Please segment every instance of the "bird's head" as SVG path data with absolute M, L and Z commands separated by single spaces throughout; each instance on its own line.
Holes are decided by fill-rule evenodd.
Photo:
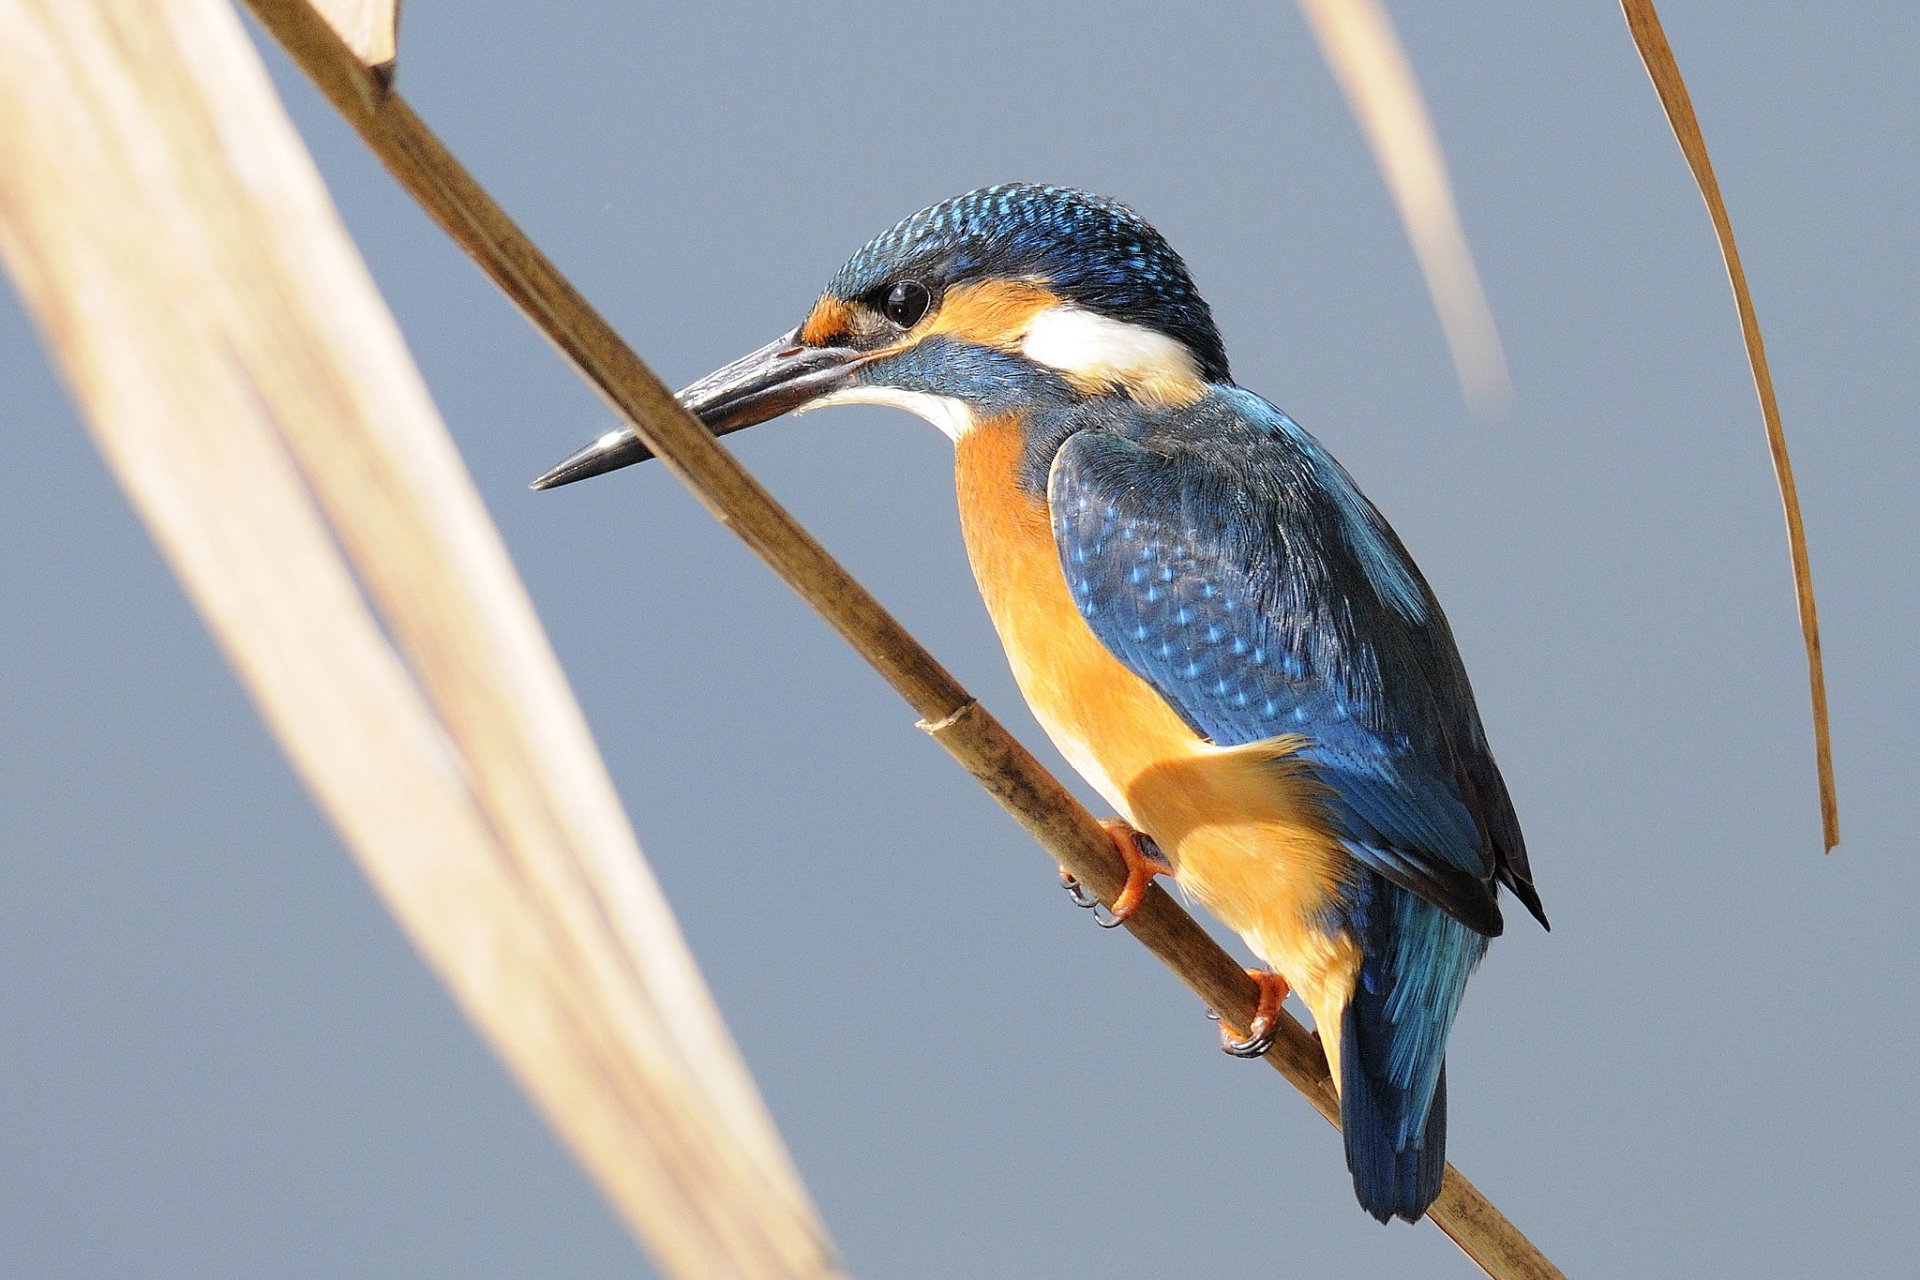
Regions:
M 839 270 L 800 326 L 681 391 L 680 401 L 718 435 L 789 413 L 833 403 L 885 403 L 915 412 L 956 439 L 982 417 L 1080 396 L 1119 394 L 1162 406 L 1184 404 L 1229 376 L 1226 356 L 1211 315 L 1180 258 L 1153 227 L 1118 202 L 1062 187 L 1010 184 L 973 191 L 921 210 L 871 241 Z M 552 488 L 640 461 L 651 455 L 628 428 L 605 434 L 533 483 L 535 488 Z

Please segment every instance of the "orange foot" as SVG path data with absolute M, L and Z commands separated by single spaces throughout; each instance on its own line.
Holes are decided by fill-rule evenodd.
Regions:
M 1261 996 L 1246 1038 L 1237 1038 L 1223 1020 L 1219 1032 L 1223 1052 L 1237 1057 L 1252 1058 L 1263 1056 L 1274 1042 L 1278 1030 L 1280 1006 L 1290 992 L 1289 983 L 1272 971 L 1248 969 L 1247 973 L 1261 988 Z
M 1160 875 L 1171 874 L 1171 868 L 1151 838 L 1119 819 L 1107 819 L 1102 824 L 1127 868 L 1126 882 L 1110 907 L 1101 912 L 1102 904 L 1088 893 L 1065 868 L 1060 871 L 1061 882 L 1078 906 L 1096 910 L 1096 921 L 1103 929 L 1120 926 L 1137 910 L 1152 879 Z

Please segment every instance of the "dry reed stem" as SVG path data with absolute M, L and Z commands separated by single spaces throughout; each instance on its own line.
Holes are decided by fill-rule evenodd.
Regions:
M 1124 884 L 1124 869 L 1103 829 L 1079 803 L 740 466 L 490 198 L 397 94 L 370 110 L 355 80 L 366 73 L 302 0 L 247 0 L 248 5 L 405 187 L 593 386 L 634 428 L 656 456 L 867 660 L 914 709 L 923 727 L 1029 831 L 1053 859 L 1109 904 Z M 1125 926 L 1213 1009 L 1246 1026 L 1260 994 L 1242 968 L 1157 885 Z M 1547 1280 L 1562 1274 L 1452 1166 L 1430 1217 L 1490 1275 L 1505 1280 Z M 1296 1020 L 1283 1015 L 1281 1032 L 1266 1058 L 1336 1126 L 1339 1112 L 1318 1043 Z
M 1375 0 L 1298 0 L 1300 8 L 1367 139 L 1399 213 L 1433 300 L 1467 402 L 1484 417 L 1504 412 L 1513 397 L 1510 378 L 1499 335 L 1459 219 L 1443 154 L 1413 71 L 1386 12 Z
M 1814 591 L 1801 512 L 1773 384 L 1756 315 L 1728 215 L 1690 97 L 1651 0 L 1622 0 L 1622 9 L 1638 51 L 1709 212 L 1731 286 L 1766 431 L 1768 445 L 1784 512 L 1797 605 L 1808 666 L 1824 848 L 1830 853 L 1839 841 L 1837 798 L 1832 761 L 1826 687 Z
M 398 334 L 230 7 L 220 0 L 0 0 L 0 246 L 108 461 L 288 754 L 415 943 L 669 1275 L 814 1280 L 840 1275 L 831 1247 L 649 873 L 534 613 Z

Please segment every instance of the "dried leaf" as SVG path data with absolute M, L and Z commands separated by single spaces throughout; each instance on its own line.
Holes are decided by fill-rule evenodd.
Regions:
M 1300 7 L 1369 142 L 1396 205 L 1434 301 L 1466 401 L 1486 417 L 1505 411 L 1513 392 L 1503 348 L 1455 207 L 1444 158 L 1413 72 L 1386 13 L 1375 0 L 1300 0 Z
M 1651 0 L 1621 0 L 1624 16 L 1679 144 L 1704 199 L 1726 267 L 1753 376 L 1785 518 L 1798 609 L 1808 666 L 1824 846 L 1829 853 L 1839 842 L 1837 799 L 1832 761 L 1826 690 L 1815 598 L 1801 512 L 1774 389 L 1755 312 L 1728 215 L 1691 100 Z
M 399 18 L 400 0 L 311 0 L 314 6 L 361 61 L 369 67 L 391 66 L 396 56 L 397 28 Z
M 220 0 L 0 0 L 0 246 L 106 457 L 296 766 L 422 951 L 668 1273 L 681 1276 L 822 1277 L 840 1275 L 832 1250 L 643 861 L 577 708 L 501 545 L 387 313 L 230 9 Z

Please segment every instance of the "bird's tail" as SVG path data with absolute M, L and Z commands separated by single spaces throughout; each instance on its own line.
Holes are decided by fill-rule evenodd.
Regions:
M 1486 950 L 1488 938 L 1421 897 L 1374 877 L 1375 890 L 1355 914 L 1355 933 L 1363 939 L 1361 966 L 1342 1016 L 1339 1052 L 1342 1122 L 1348 1163 L 1361 1205 L 1382 1222 L 1394 1217 L 1418 1221 L 1438 1195 L 1445 1168 L 1446 1110 L 1445 1047 L 1467 980 Z
M 1369 1213 L 1383 1223 L 1396 1216 L 1411 1222 L 1422 1217 L 1439 1192 L 1445 1167 L 1446 1109 L 1446 1082 L 1443 1064 L 1434 1086 L 1424 1123 L 1417 1133 L 1409 1133 L 1412 1108 L 1417 1104 L 1416 1091 L 1394 1085 L 1380 1064 L 1367 1064 L 1368 1040 L 1356 1023 L 1351 1005 L 1343 1018 L 1341 1054 L 1341 1111 L 1346 1157 L 1358 1200 Z

